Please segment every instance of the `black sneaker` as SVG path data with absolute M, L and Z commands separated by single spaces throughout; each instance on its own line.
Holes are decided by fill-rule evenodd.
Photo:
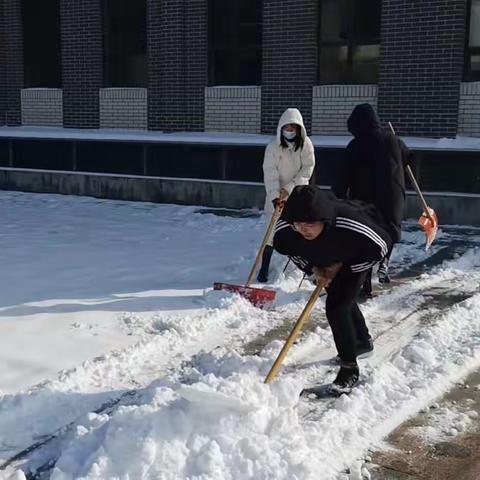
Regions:
M 345 394 L 349 394 L 354 386 L 358 381 L 359 377 L 359 370 L 358 366 L 348 366 L 342 365 L 338 373 L 336 378 L 332 384 L 330 388 L 333 393 L 338 395 Z
M 262 272 L 262 270 L 260 270 L 257 277 L 257 281 L 260 283 L 267 283 L 268 281 L 268 273 Z
M 356 352 L 357 358 L 365 358 L 369 357 L 372 353 L 374 348 L 373 344 L 373 340 L 370 338 L 364 343 L 360 343 L 362 344 L 357 345 Z

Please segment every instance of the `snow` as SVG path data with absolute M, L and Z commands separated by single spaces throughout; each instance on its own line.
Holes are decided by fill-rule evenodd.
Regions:
M 448 405 L 438 409 L 432 409 L 426 420 L 427 425 L 412 428 L 412 432 L 425 440 L 429 444 L 433 444 L 448 440 L 460 433 L 464 433 L 469 431 L 472 425 L 477 419 L 478 413 L 472 410 L 464 411 L 458 408 L 454 405 Z
M 173 143 L 247 145 L 266 146 L 275 135 L 213 132 L 184 132 L 166 133 L 159 131 L 118 130 L 98 129 L 66 129 L 58 127 L 25 126 L 15 127 L 10 127 L 2 126 L 0 130 L 0 137 L 13 138 L 47 138 L 78 140 L 129 141 Z M 480 151 L 480 138 L 458 136 L 454 138 L 444 138 L 438 139 L 423 137 L 402 137 L 409 148 L 416 150 L 463 151 Z M 310 137 L 315 147 L 334 148 L 345 148 L 352 137 L 348 135 L 313 135 Z
M 255 211 L 246 211 L 242 218 L 201 213 L 197 208 L 46 195 L 2 192 L 0 205 L 3 227 L 0 242 L 3 268 L 0 337 L 3 341 L 0 359 L 0 478 L 21 479 L 27 470 L 56 458 L 50 479 L 292 479 L 369 478 L 361 457 L 405 419 L 431 404 L 452 386 L 480 365 L 480 230 L 443 227 L 431 251 L 424 251 L 424 236 L 413 221 L 406 223 L 405 237 L 392 256 L 392 273 L 400 275 L 413 269 L 415 276 L 362 305 L 376 345 L 373 357 L 360 361 L 361 381 L 349 397 L 320 401 L 298 400 L 302 388 L 332 381 L 338 367 L 330 361 L 335 354 L 332 338 L 323 314 L 323 296 L 313 310 L 311 324 L 290 351 L 277 378 L 267 386 L 263 381 L 313 288 L 307 280 L 298 290 L 301 274 L 291 266 L 282 274 L 286 259 L 274 254 L 271 287 L 277 289 L 277 300 L 272 309 L 260 310 L 235 294 L 210 290 L 214 280 L 240 284 L 246 279 L 266 224 Z M 2 464 L 21 450 L 57 431 L 55 441 L 3 469 Z M 443 420 L 453 427 L 468 428 L 468 417 L 446 414 Z

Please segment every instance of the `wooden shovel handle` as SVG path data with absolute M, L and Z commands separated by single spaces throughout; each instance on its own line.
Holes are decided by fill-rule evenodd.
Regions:
M 274 379 L 278 372 L 284 359 L 293 343 L 294 343 L 301 331 L 305 322 L 309 317 L 315 303 L 319 295 L 327 282 L 327 280 L 324 282 L 320 282 L 312 293 L 305 307 L 292 330 L 283 347 L 263 383 L 269 384 Z
M 270 222 L 265 232 L 265 234 L 259 250 L 257 254 L 256 258 L 245 285 L 250 286 L 253 280 L 255 273 L 260 262 L 266 245 L 271 235 L 276 222 L 280 215 L 281 208 L 277 206 L 274 211 L 271 218 Z

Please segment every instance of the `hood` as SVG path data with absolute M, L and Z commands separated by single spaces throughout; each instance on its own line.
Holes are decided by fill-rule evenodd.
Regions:
M 315 186 L 305 185 L 307 186 L 298 186 L 294 188 L 285 205 L 282 214 L 282 219 L 288 223 L 293 224 L 293 222 L 308 222 L 321 221 L 331 225 L 335 216 L 335 207 L 331 198 L 325 193 Z
M 350 133 L 356 138 L 377 133 L 381 131 L 381 124 L 379 118 L 371 105 L 367 103 L 356 106 L 347 121 L 347 126 Z
M 299 110 L 295 108 L 289 108 L 284 111 L 280 118 L 277 129 L 277 142 L 280 146 L 281 142 L 281 130 L 284 125 L 291 123 L 295 124 L 300 125 L 301 129 L 301 135 L 304 140 L 306 136 L 306 130 L 304 125 L 302 116 Z

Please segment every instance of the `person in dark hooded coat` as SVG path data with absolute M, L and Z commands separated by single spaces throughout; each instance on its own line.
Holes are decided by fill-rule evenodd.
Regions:
M 387 225 L 387 230 L 393 242 L 398 242 L 401 238 L 401 225 L 405 204 L 405 166 L 412 161 L 411 155 L 405 144 L 390 131 L 382 129 L 378 116 L 370 104 L 360 104 L 355 107 L 347 122 L 348 129 L 354 138 L 348 145 L 346 150 L 347 160 L 345 169 L 341 172 L 332 189 L 337 197 L 346 199 L 359 200 L 375 205 L 380 211 Z M 388 263 L 391 252 L 391 248 L 379 268 L 379 281 L 387 284 L 390 280 L 388 274 Z M 364 285 L 364 293 L 367 297 L 371 296 L 371 270 Z
M 341 364 L 338 374 L 331 387 L 334 394 L 349 393 L 359 378 L 359 370 L 356 357 L 373 351 L 373 343 L 361 311 L 356 301 L 357 296 L 368 270 L 385 256 L 392 243 L 382 216 L 373 205 L 354 201 L 339 200 L 332 195 L 322 192 L 318 187 L 306 185 L 294 188 L 285 205 L 282 214 L 275 227 L 273 246 L 279 253 L 289 256 L 300 269 L 309 275 L 314 274 L 318 281 L 327 280 L 326 316 L 331 327 Z

